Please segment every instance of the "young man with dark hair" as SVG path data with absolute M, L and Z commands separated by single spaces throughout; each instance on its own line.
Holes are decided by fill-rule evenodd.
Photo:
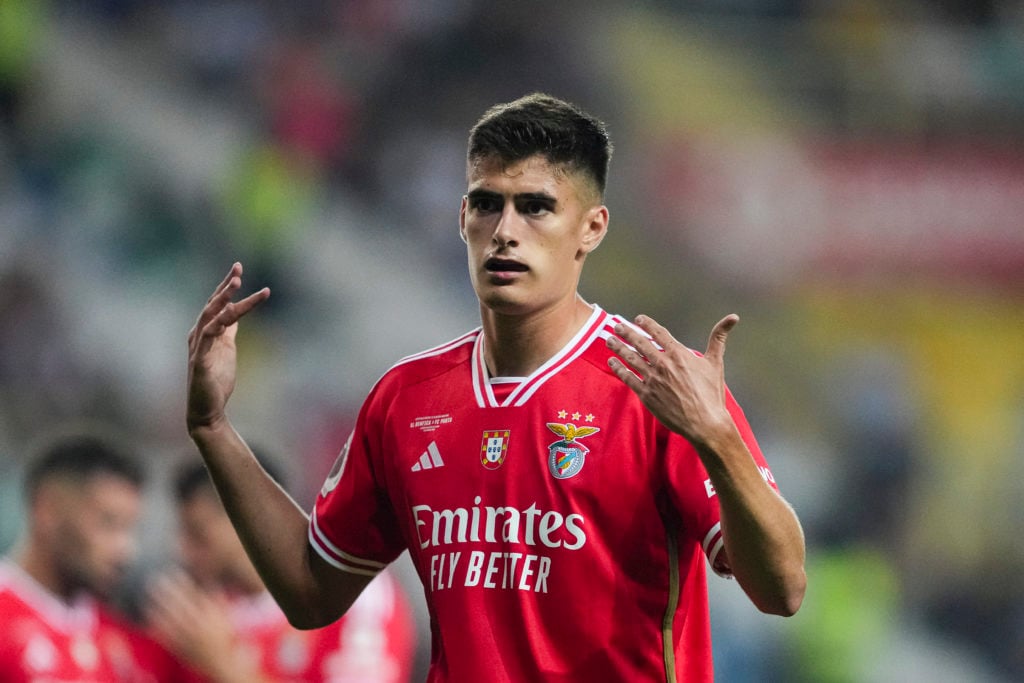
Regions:
M 468 188 L 459 213 L 460 234 L 466 245 L 470 277 L 480 303 L 481 327 L 440 347 L 402 360 L 376 382 L 309 518 L 263 476 L 224 411 L 234 385 L 237 321 L 270 295 L 266 288 L 232 302 L 241 285 L 242 266 L 236 263 L 208 301 L 190 335 L 188 425 L 251 557 L 293 623 L 311 627 L 337 619 L 374 574 L 408 548 L 425 589 L 432 627 L 431 681 L 700 681 L 713 679 L 704 562 L 721 574 L 733 576 L 760 610 L 787 616 L 798 610 L 805 588 L 803 535 L 794 512 L 780 495 L 742 411 L 724 384 L 725 339 L 739 318 L 730 314 L 713 327 L 705 354 L 694 353 L 645 315 L 629 322 L 583 300 L 577 290 L 583 263 L 605 237 L 610 215 L 602 199 L 611 147 L 604 124 L 572 105 L 537 93 L 490 110 L 471 131 L 467 159 Z
M 342 619 L 318 630 L 300 631 L 291 626 L 267 590 L 245 552 L 201 461 L 183 465 L 173 483 L 179 522 L 179 544 L 184 572 L 170 573 L 155 580 L 146 612 L 148 621 L 160 641 L 192 669 L 182 682 L 251 683 L 292 680 L 308 683 L 352 682 L 371 683 L 405 683 L 410 677 L 415 640 L 412 612 L 399 584 L 387 573 L 372 582 Z M 282 481 L 275 464 L 261 457 L 258 461 L 275 481 Z
M 135 553 L 135 532 L 140 513 L 143 472 L 133 455 L 109 437 L 83 431 L 65 434 L 52 440 L 29 465 L 26 478 L 27 523 L 25 533 L 9 557 L 0 561 L 0 680 L 10 683 L 36 681 L 110 681 L 139 682 L 165 680 L 176 670 L 172 659 L 137 629 L 102 605 L 112 595 Z

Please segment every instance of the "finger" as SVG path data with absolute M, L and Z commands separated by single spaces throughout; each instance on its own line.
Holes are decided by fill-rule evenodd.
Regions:
M 652 318 L 645 315 L 640 315 L 635 318 L 635 323 L 650 335 L 654 342 L 663 349 L 667 349 L 674 345 L 679 343 L 669 331 Z
M 211 319 L 217 315 L 230 303 L 231 299 L 241 287 L 243 269 L 240 262 L 235 262 L 227 274 L 208 299 L 201 313 L 193 330 L 201 330 Z M 192 340 L 194 333 L 190 331 L 189 339 Z
M 146 624 L 162 633 L 169 635 L 179 631 L 181 614 L 180 605 L 162 589 L 154 584 L 149 587 L 147 603 L 145 607 Z
M 614 330 L 617 336 L 627 344 L 635 349 L 637 353 L 645 359 L 645 363 L 648 363 L 654 359 L 658 350 L 648 337 L 641 332 L 627 324 L 621 323 L 615 326 Z
M 221 336 L 254 308 L 270 297 L 270 289 L 266 287 L 236 302 L 226 302 L 213 318 L 209 319 L 201 329 L 202 340 L 197 351 L 204 351 L 209 348 L 215 338 Z
M 232 305 L 233 313 L 233 321 L 236 322 L 261 303 L 269 298 L 271 291 L 268 286 L 263 288 L 251 294 Z
M 715 325 L 710 334 L 705 356 L 711 360 L 720 363 L 723 361 L 726 342 L 729 333 L 739 321 L 738 315 L 734 314 L 729 314 Z
M 208 303 L 214 299 L 217 295 L 223 291 L 234 277 L 241 277 L 243 269 L 240 262 L 234 262 L 228 273 L 222 281 L 214 288 L 213 292 L 206 302 Z
M 153 596 L 175 616 L 179 617 L 190 618 L 190 613 L 194 611 L 195 603 L 194 596 L 190 593 L 188 583 L 178 573 L 171 573 L 160 576 L 153 584 Z
M 241 285 L 241 278 L 230 274 L 221 287 L 218 288 L 203 307 L 192 330 L 189 334 L 190 346 L 197 334 L 204 334 L 210 322 L 220 315 L 224 309 L 231 303 L 231 298 Z
M 649 368 L 649 364 L 646 358 L 621 340 L 615 337 L 609 336 L 606 341 L 606 346 L 621 358 L 619 359 L 626 364 L 631 370 L 643 372 L 644 368 Z
M 609 357 L 608 362 L 609 366 L 615 375 L 629 387 L 632 391 L 637 392 L 641 391 L 643 387 L 643 381 L 619 359 L 615 357 Z
M 236 323 L 258 305 L 268 298 L 270 294 L 269 288 L 266 287 L 236 302 L 227 302 L 214 319 L 225 328 Z

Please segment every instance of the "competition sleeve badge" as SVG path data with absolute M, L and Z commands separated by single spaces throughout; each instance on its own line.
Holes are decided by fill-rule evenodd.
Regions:
M 349 434 L 347 439 L 320 491 L 320 496 L 327 496 L 338 484 L 344 471 L 347 460 L 348 454 L 354 434 L 354 432 Z
M 549 445 L 549 456 L 548 463 L 551 474 L 558 479 L 566 479 L 576 475 L 582 469 L 589 448 L 576 440 L 601 431 L 596 427 L 585 426 L 577 428 L 573 423 L 546 423 L 547 427 L 555 434 L 564 438 Z
M 484 467 L 491 470 L 496 469 L 501 466 L 506 456 L 510 438 L 510 430 L 491 430 L 489 431 L 484 431 L 481 450 L 481 462 Z

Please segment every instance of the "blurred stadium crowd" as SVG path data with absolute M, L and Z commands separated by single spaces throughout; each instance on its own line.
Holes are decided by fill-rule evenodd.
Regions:
M 477 312 L 456 231 L 466 130 L 487 106 L 538 89 L 579 102 L 608 121 L 616 145 L 608 201 L 613 219 L 609 238 L 589 264 L 582 292 L 610 311 L 652 315 L 697 349 L 720 316 L 736 310 L 743 320 L 730 339 L 726 377 L 746 409 L 782 489 L 800 514 L 809 540 L 809 590 L 801 614 L 785 622 L 757 615 L 734 585 L 711 581 L 717 668 L 721 681 L 1017 680 L 1024 670 L 1024 231 L 1024 3 L 1013 0 L 677 0 L 489 3 L 472 0 L 302 0 L 286 3 L 239 0 L 2 0 L 0 18 L 0 545 L 7 548 L 20 527 L 19 477 L 27 444 L 64 420 L 87 417 L 119 426 L 139 441 L 158 476 L 191 453 L 182 418 L 185 335 L 208 292 L 235 259 L 243 262 L 250 287 L 271 286 L 273 297 L 245 326 L 234 419 L 248 437 L 284 454 L 301 504 L 310 503 L 370 385 L 395 359 L 475 327 Z M 154 490 L 144 539 L 148 567 L 168 561 L 171 541 L 167 494 Z

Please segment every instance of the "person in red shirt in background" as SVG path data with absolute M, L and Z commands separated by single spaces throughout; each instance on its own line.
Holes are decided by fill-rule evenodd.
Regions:
M 111 437 L 81 430 L 58 436 L 48 443 L 29 466 L 26 478 L 27 519 L 25 532 L 9 556 L 0 559 L 0 679 L 6 683 L 102 683 L 111 682 L 140 683 L 175 680 L 176 665 L 170 655 L 128 621 L 116 615 L 103 603 L 113 595 L 136 551 L 134 535 L 140 514 L 143 471 L 135 457 Z
M 264 585 L 246 553 L 201 461 L 182 466 L 173 485 L 178 510 L 181 559 L 184 571 L 168 572 L 153 583 L 146 615 L 157 639 L 193 669 L 191 680 L 215 683 L 301 681 L 305 683 L 404 683 L 410 679 L 415 648 L 413 612 L 399 584 L 388 572 L 374 580 L 343 619 L 325 628 L 306 632 L 293 628 Z M 278 482 L 282 481 L 274 465 L 261 458 L 263 465 Z

